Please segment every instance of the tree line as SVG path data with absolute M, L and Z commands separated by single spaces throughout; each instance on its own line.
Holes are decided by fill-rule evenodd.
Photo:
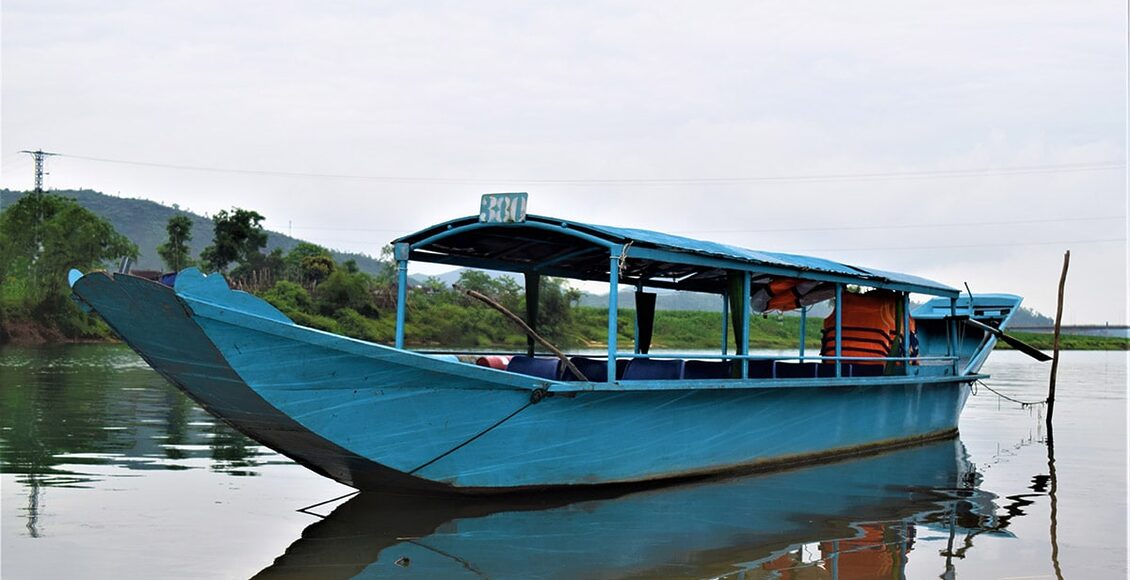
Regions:
M 225 276 L 231 286 L 261 296 L 300 324 L 375 342 L 394 342 L 397 287 L 396 268 L 388 246 L 382 252 L 377 274 L 362 273 L 353 259 L 338 263 L 327 248 L 303 241 L 286 253 L 281 248 L 266 253 L 267 233 L 262 226 L 264 216 L 253 210 L 234 208 L 213 215 L 212 243 L 197 256 L 191 255 L 192 221 L 186 216 L 174 216 L 166 222 L 166 240 L 155 249 L 167 269 L 176 272 L 192 266 Z M 137 258 L 138 247 L 114 230 L 108 221 L 82 207 L 72 199 L 42 192 L 25 196 L 0 213 L 0 327 L 0 342 L 14 325 L 33 325 L 46 340 L 109 337 L 110 331 L 97 317 L 86 314 L 72 302 L 65 274 L 72 268 L 85 272 L 111 267 L 119 258 Z M 410 288 L 405 340 L 414 345 L 449 345 L 484 348 L 524 346 L 525 338 L 498 313 L 433 278 Z M 540 333 L 566 347 L 577 344 L 582 336 L 569 328 L 580 293 L 559 279 L 548 278 L 541 285 L 538 327 Z M 490 295 L 515 312 L 525 313 L 525 294 L 512 278 L 492 278 L 480 272 L 468 271 L 461 276 L 460 285 Z
M 336 261 L 328 249 L 304 241 L 286 252 L 279 248 L 266 253 L 267 233 L 261 226 L 264 216 L 252 210 L 233 208 L 213 215 L 212 243 L 195 257 L 188 246 L 194 235 L 192 222 L 187 215 L 172 216 L 166 224 L 166 240 L 155 249 L 168 270 L 179 271 L 191 266 L 224 275 L 231 286 L 259 295 L 299 324 L 387 345 L 394 341 L 397 275 L 390 247 L 383 248 L 375 274 L 362 272 L 354 260 Z M 86 314 L 72 301 L 66 273 L 73 268 L 85 272 L 113 267 L 121 258 L 136 258 L 140 250 L 107 221 L 67 197 L 37 192 L 23 197 L 0 212 L 0 344 L 14 337 L 32 341 L 103 340 L 113 335 L 97 316 Z M 412 346 L 447 346 L 484 349 L 522 350 L 527 338 L 497 312 L 433 278 L 409 288 L 405 340 Z M 582 294 L 561 279 L 545 278 L 540 285 L 538 332 L 562 348 L 601 347 L 607 340 L 607 309 L 577 306 Z M 658 311 L 655 323 L 655 348 L 712 349 L 720 346 L 720 312 Z M 459 286 L 489 295 L 520 316 L 526 314 L 525 293 L 515 279 L 468 270 L 461 274 Z M 751 346 L 758 348 L 793 348 L 800 330 L 796 317 L 755 317 L 751 322 Z M 1065 337 L 1064 348 L 1127 349 L 1130 341 L 1114 338 Z M 620 309 L 619 343 L 631 342 L 634 310 Z M 817 347 L 821 321 L 813 319 L 807 332 L 810 346 Z M 1030 338 L 1037 343 L 1045 338 L 1037 335 Z
M 106 327 L 95 318 L 85 315 L 70 299 L 67 272 L 73 268 L 85 271 L 102 268 L 109 261 L 124 257 L 137 258 L 138 247 L 120 234 L 106 221 L 68 198 L 37 192 L 24 197 L 4 210 L 0 217 L 0 323 L 0 340 L 6 339 L 16 325 L 44 340 L 86 338 L 98 338 L 108 334 Z

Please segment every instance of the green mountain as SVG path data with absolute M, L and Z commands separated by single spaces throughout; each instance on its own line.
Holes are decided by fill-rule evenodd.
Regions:
M 56 190 L 51 193 L 76 199 L 80 205 L 109 220 L 117 230 L 139 246 L 140 254 L 136 269 L 163 270 L 163 266 L 156 252 L 157 246 L 166 241 L 167 236 L 165 228 L 169 218 L 177 214 L 189 216 L 193 223 L 192 253 L 195 258 L 212 241 L 213 225 L 210 219 L 193 213 L 147 200 L 120 198 L 85 189 L 81 190 Z M 699 293 L 665 291 L 659 290 L 657 300 L 657 308 L 662 311 L 721 311 L 720 297 Z M 355 260 L 362 271 L 376 274 L 380 269 L 380 262 L 365 254 L 331 251 L 336 261 Z M 1050 318 L 1029 308 L 1021 308 L 1012 322 L 1013 326 L 1050 326 L 1053 322 Z M 287 252 L 302 240 L 276 232 L 268 232 L 267 251 L 280 248 Z M 593 294 L 585 292 L 579 302 L 582 307 L 607 308 L 608 294 Z M 0 211 L 29 193 L 0 188 Z M 619 307 L 627 309 L 634 308 L 634 292 L 622 290 L 619 295 Z M 460 269 L 436 276 L 448 285 L 458 280 Z M 813 317 L 825 317 L 831 310 L 825 305 L 818 305 L 809 315 Z M 414 275 L 412 282 L 418 284 L 426 280 L 426 276 Z M 513 274 L 491 273 L 495 275 L 511 275 L 521 282 L 521 277 Z
M 211 243 L 213 236 L 213 222 L 208 218 L 173 207 L 169 207 L 149 200 L 120 198 L 85 189 L 81 190 L 54 190 L 49 193 L 75 199 L 80 205 L 111 222 L 117 231 L 127 237 L 137 245 L 140 251 L 139 259 L 133 266 L 138 269 L 163 270 L 164 266 L 155 249 L 167 240 L 166 225 L 170 217 L 177 215 L 187 215 L 193 222 L 191 247 L 193 257 L 198 257 L 205 247 Z M 336 261 L 355 260 L 361 270 L 370 273 L 377 273 L 380 268 L 380 262 L 368 255 L 330 250 Z M 280 247 L 285 253 L 302 241 L 280 233 L 268 231 L 267 251 Z M 19 200 L 28 193 L 0 188 L 0 211 Z

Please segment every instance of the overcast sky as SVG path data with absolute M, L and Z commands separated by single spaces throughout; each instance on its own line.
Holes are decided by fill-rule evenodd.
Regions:
M 267 227 L 335 248 L 376 254 L 390 239 L 440 221 L 474 213 L 483 191 L 529 191 L 531 213 L 671 232 L 759 249 L 807 253 L 851 263 L 917 274 L 955 286 L 1025 295 L 1027 305 L 1052 315 L 1063 250 L 1073 251 L 1065 322 L 1127 324 L 1127 8 L 1118 1 L 782 2 L 210 2 L 5 0 L 2 5 L 2 187 L 31 189 L 32 164 L 21 148 L 64 153 L 50 160 L 47 187 L 90 189 L 173 204 L 205 214 L 238 205 L 264 214 Z

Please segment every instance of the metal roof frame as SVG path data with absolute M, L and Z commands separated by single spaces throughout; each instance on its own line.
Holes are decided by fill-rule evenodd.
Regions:
M 747 272 L 844 284 L 850 284 L 953 298 L 961 294 L 959 290 L 921 277 L 850 265 L 808 256 L 750 250 L 734 246 L 645 230 L 597 225 L 529 214 L 524 222 L 512 223 L 482 223 L 477 215 L 444 222 L 393 241 L 410 260 L 514 272 L 533 272 L 570 279 L 609 281 L 609 256 L 621 248 L 625 256 L 624 271 L 618 278 L 623 284 L 714 293 L 725 291 L 725 277 L 709 276 L 710 270 Z M 686 278 L 666 280 L 663 275 L 681 272 Z M 535 251 L 553 250 L 549 255 L 534 260 Z M 649 267 L 654 275 L 644 275 Z M 495 255 L 487 255 L 493 247 Z

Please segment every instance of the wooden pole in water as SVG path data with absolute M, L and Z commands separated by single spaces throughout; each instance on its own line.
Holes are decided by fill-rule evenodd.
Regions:
M 1054 409 L 1054 405 L 1056 382 L 1056 377 L 1059 359 L 1059 346 L 1060 332 L 1062 317 L 1065 284 L 1070 260 L 1070 250 L 1065 252 L 1063 264 L 1058 290 L 1057 311 L 1055 320 L 1053 340 L 1053 355 L 1049 385 L 1049 394 L 1047 399 L 1048 411 L 1046 419 L 1046 423 L 1050 431 Z

